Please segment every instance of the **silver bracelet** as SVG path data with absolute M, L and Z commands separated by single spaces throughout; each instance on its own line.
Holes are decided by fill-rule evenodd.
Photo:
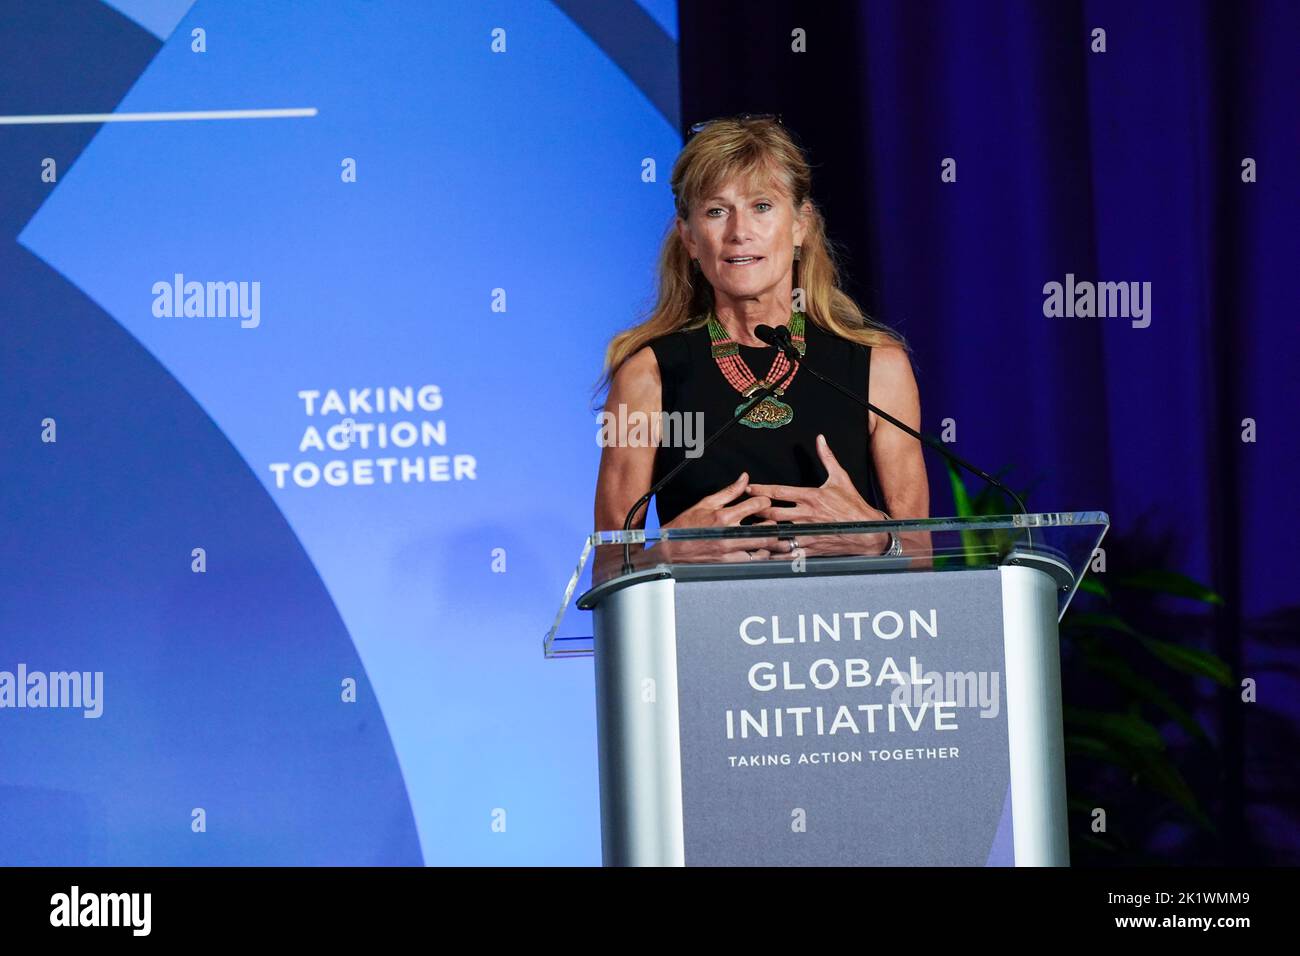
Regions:
M 900 539 L 896 533 L 890 531 L 890 543 L 889 548 L 882 552 L 880 556 L 902 556 L 903 550 Z M 882 511 L 881 513 L 885 515 L 886 519 L 893 520 L 888 514 Z

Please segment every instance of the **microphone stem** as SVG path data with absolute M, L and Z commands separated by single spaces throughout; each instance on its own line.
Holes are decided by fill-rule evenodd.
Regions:
M 962 458 L 947 448 L 937 439 L 914 429 L 837 382 L 830 379 L 801 361 L 802 367 L 815 378 L 831 387 L 929 447 L 933 448 L 947 459 L 980 478 L 988 484 L 999 489 L 1015 502 L 1022 515 L 1028 516 L 1027 507 L 1020 497 L 1002 482 Z M 789 340 L 783 326 L 773 335 L 778 345 L 792 362 L 802 358 Z M 1033 546 L 1032 530 L 1026 527 L 1026 539 L 1031 550 Z
M 845 395 L 893 425 L 929 447 L 933 448 L 945 457 L 986 482 L 1002 491 L 1012 499 L 1023 514 L 1028 514 L 1025 504 L 1018 495 L 1000 481 L 957 455 L 932 436 L 919 432 L 843 386 L 821 374 L 804 363 L 804 369 L 814 377 Z

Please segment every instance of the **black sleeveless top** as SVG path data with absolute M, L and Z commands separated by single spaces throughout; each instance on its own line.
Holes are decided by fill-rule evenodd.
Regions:
M 868 411 L 801 369 L 781 399 L 793 408 L 793 420 L 778 428 L 753 428 L 740 421 L 730 427 L 703 455 L 694 459 L 657 495 L 656 508 L 660 524 L 667 523 L 707 495 L 719 491 L 747 471 L 751 483 L 820 486 L 828 477 L 816 449 L 816 435 L 821 433 L 867 503 L 880 508 L 877 480 L 869 452 Z M 660 369 L 663 411 L 687 415 L 703 412 L 703 428 L 689 434 L 696 446 L 734 415 L 744 397 L 729 383 L 712 357 L 708 329 L 704 327 L 667 334 L 650 342 Z M 869 385 L 870 347 L 835 336 L 808 320 L 805 324 L 806 358 L 821 374 L 866 398 Z M 776 353 L 773 347 L 740 345 L 740 355 L 759 381 L 767 375 Z M 652 481 L 658 481 L 685 457 L 686 447 L 661 447 L 657 448 Z

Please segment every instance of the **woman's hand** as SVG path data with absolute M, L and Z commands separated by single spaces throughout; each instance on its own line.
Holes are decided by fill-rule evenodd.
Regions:
M 818 434 L 816 441 L 817 452 L 828 474 L 826 481 L 819 487 L 807 487 L 770 484 L 752 484 L 745 489 L 748 493 L 762 498 L 789 501 L 795 504 L 787 506 L 770 505 L 756 512 L 765 519 L 803 523 L 853 522 L 888 520 L 888 515 L 870 506 L 860 495 L 846 470 L 839 464 L 823 435 Z M 799 548 L 810 554 L 880 554 L 889 547 L 890 539 L 888 533 L 878 533 L 850 536 L 832 535 L 798 537 Z
M 789 543 L 772 536 L 743 539 L 662 540 L 653 549 L 658 560 L 693 563 L 714 561 L 737 562 L 766 559 L 775 554 L 785 554 L 792 550 Z M 667 529 L 730 526 L 739 526 L 743 518 L 760 513 L 771 506 L 771 499 L 763 495 L 754 496 L 735 504 L 731 503 L 744 494 L 749 480 L 747 473 L 742 473 L 734 482 L 714 493 L 708 495 L 661 527 Z M 775 526 L 775 520 L 766 520 L 757 524 Z

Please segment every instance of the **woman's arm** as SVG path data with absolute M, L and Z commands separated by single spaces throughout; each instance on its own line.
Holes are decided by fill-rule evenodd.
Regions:
M 626 361 L 612 380 L 604 411 L 615 416 L 628 416 L 636 412 L 650 416 L 652 441 L 647 448 L 606 443 L 602 449 L 596 491 L 594 515 L 596 530 L 621 530 L 629 509 L 652 485 L 655 457 L 660 436 L 659 427 L 662 398 L 660 370 L 652 348 L 644 347 Z M 633 548 L 634 565 L 641 567 L 664 561 L 739 561 L 769 557 L 768 548 L 781 547 L 776 538 L 758 538 L 741 542 L 722 540 L 661 542 L 647 550 Z M 743 494 L 746 476 L 741 476 L 728 487 L 706 497 L 662 527 L 701 527 L 738 525 L 743 518 L 770 505 L 769 498 L 754 497 L 735 505 L 729 504 Z M 622 563 L 622 546 L 597 547 L 594 558 L 593 581 L 600 582 L 617 573 Z M 648 504 L 639 509 L 631 527 L 644 529 Z
M 644 447 L 618 445 L 617 441 L 605 441 L 602 446 L 595 496 L 594 527 L 597 531 L 622 529 L 629 508 L 651 487 L 656 448 L 654 443 Z M 617 421 L 620 414 L 626 416 L 635 411 L 652 414 L 652 421 L 657 422 L 661 404 L 660 372 L 654 352 L 647 346 L 639 350 L 624 362 L 612 379 L 604 410 Z M 593 557 L 593 583 L 598 583 L 616 575 L 621 567 L 623 548 L 619 546 L 596 547 Z M 644 528 L 649 504 L 640 509 L 633 521 L 632 528 Z M 643 550 L 638 544 L 632 551 L 634 557 Z
M 605 406 L 605 412 L 617 421 L 637 413 L 648 415 L 653 429 L 651 443 L 645 447 L 621 446 L 616 442 L 605 442 L 602 448 L 595 497 L 595 530 L 613 530 L 622 528 L 628 510 L 651 487 L 658 435 L 657 429 L 661 407 L 661 384 L 659 367 L 653 350 L 647 346 L 642 348 L 628 359 L 613 377 Z M 648 506 L 641 507 L 631 527 L 644 528 Z
M 870 448 L 883 499 L 882 507 L 893 518 L 929 517 L 929 490 L 921 443 L 907 433 L 873 414 L 869 415 Z M 921 416 L 919 394 L 910 361 L 901 346 L 873 347 L 871 354 L 869 401 L 916 430 L 920 430 Z
M 896 519 L 929 517 L 929 489 L 922 444 L 910 435 L 873 413 L 869 415 L 869 445 L 883 500 L 881 506 L 889 516 Z M 869 384 L 869 401 L 919 432 L 921 420 L 919 393 L 912 367 L 905 350 L 896 346 L 872 348 Z M 931 546 L 929 533 L 900 535 L 906 554 L 927 554 Z

